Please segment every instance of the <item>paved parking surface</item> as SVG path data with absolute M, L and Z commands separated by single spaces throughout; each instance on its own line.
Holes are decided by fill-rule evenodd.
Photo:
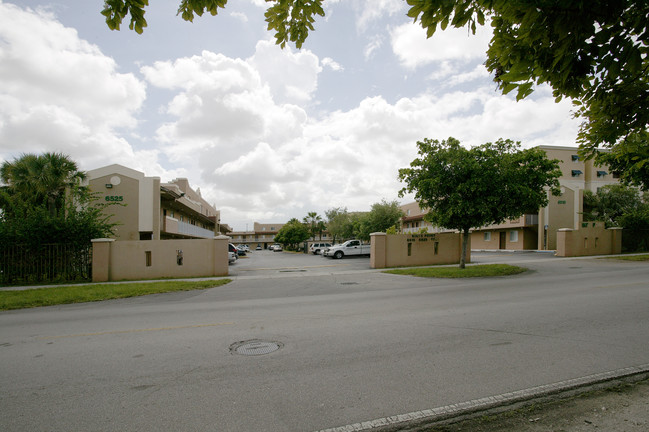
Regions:
M 370 261 L 369 256 L 349 257 L 337 260 L 319 255 L 289 252 L 285 251 L 275 252 L 266 250 L 258 251 L 253 250 L 229 267 L 229 276 L 240 277 L 255 277 L 290 276 L 290 274 L 305 275 L 327 274 L 351 271 L 370 271 Z

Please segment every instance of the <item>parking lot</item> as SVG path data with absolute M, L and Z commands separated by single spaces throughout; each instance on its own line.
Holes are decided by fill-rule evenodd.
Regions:
M 370 270 L 370 261 L 369 256 L 353 256 L 337 260 L 319 255 L 289 252 L 288 251 L 276 252 L 265 250 L 258 251 L 252 250 L 229 266 L 229 276 L 250 276 L 257 277 L 265 275 L 269 276 L 278 275 L 287 276 L 291 273 L 295 273 L 307 275 L 325 274 L 336 272 Z

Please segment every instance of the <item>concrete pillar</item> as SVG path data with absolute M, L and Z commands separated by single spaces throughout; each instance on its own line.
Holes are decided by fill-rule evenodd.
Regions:
M 611 254 L 620 254 L 622 251 L 622 239 L 623 229 L 618 227 L 614 227 L 606 230 L 611 232 Z
M 105 238 L 93 239 L 91 241 L 93 250 L 92 257 L 92 282 L 105 282 L 110 280 L 110 261 L 111 249 L 112 243 L 116 240 Z
M 216 276 L 227 276 L 229 272 L 228 245 L 232 239 L 228 236 L 220 235 L 214 237 L 214 246 L 213 275 Z
M 375 269 L 382 268 L 386 268 L 386 258 L 387 238 L 387 234 L 379 232 L 377 233 L 372 233 L 370 236 L 371 240 L 370 267 Z
M 566 228 L 562 228 L 557 231 L 557 235 L 556 256 L 566 257 L 570 256 L 574 256 L 573 229 Z

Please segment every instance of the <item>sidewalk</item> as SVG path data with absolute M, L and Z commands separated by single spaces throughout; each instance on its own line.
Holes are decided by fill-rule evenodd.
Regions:
M 404 431 L 451 432 L 586 432 L 594 431 L 611 432 L 649 432 L 649 379 L 636 382 L 612 382 L 607 388 L 590 390 L 573 396 L 567 396 L 541 402 L 534 402 L 530 405 L 498 413 L 483 413 L 478 417 L 466 420 L 454 419 L 452 423 L 424 427 L 420 429 L 400 429 Z
M 452 405 L 388 417 L 319 431 L 324 432 L 374 431 L 379 432 L 585 432 L 593 431 L 618 432 L 649 432 L 649 364 L 639 366 L 616 370 L 465 402 Z

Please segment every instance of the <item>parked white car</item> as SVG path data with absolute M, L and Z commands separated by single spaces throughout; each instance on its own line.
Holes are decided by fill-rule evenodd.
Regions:
M 340 259 L 345 256 L 362 255 L 370 255 L 370 251 L 371 247 L 369 244 L 364 244 L 359 240 L 350 240 L 340 244 L 334 245 L 328 248 L 323 251 L 323 256 L 332 257 L 336 259 Z
M 312 254 L 320 254 L 325 249 L 332 246 L 331 245 L 330 243 L 313 243 L 310 247 L 309 249 Z
M 238 257 L 236 253 L 231 251 L 228 251 L 228 256 L 229 264 L 230 264 L 237 261 Z

